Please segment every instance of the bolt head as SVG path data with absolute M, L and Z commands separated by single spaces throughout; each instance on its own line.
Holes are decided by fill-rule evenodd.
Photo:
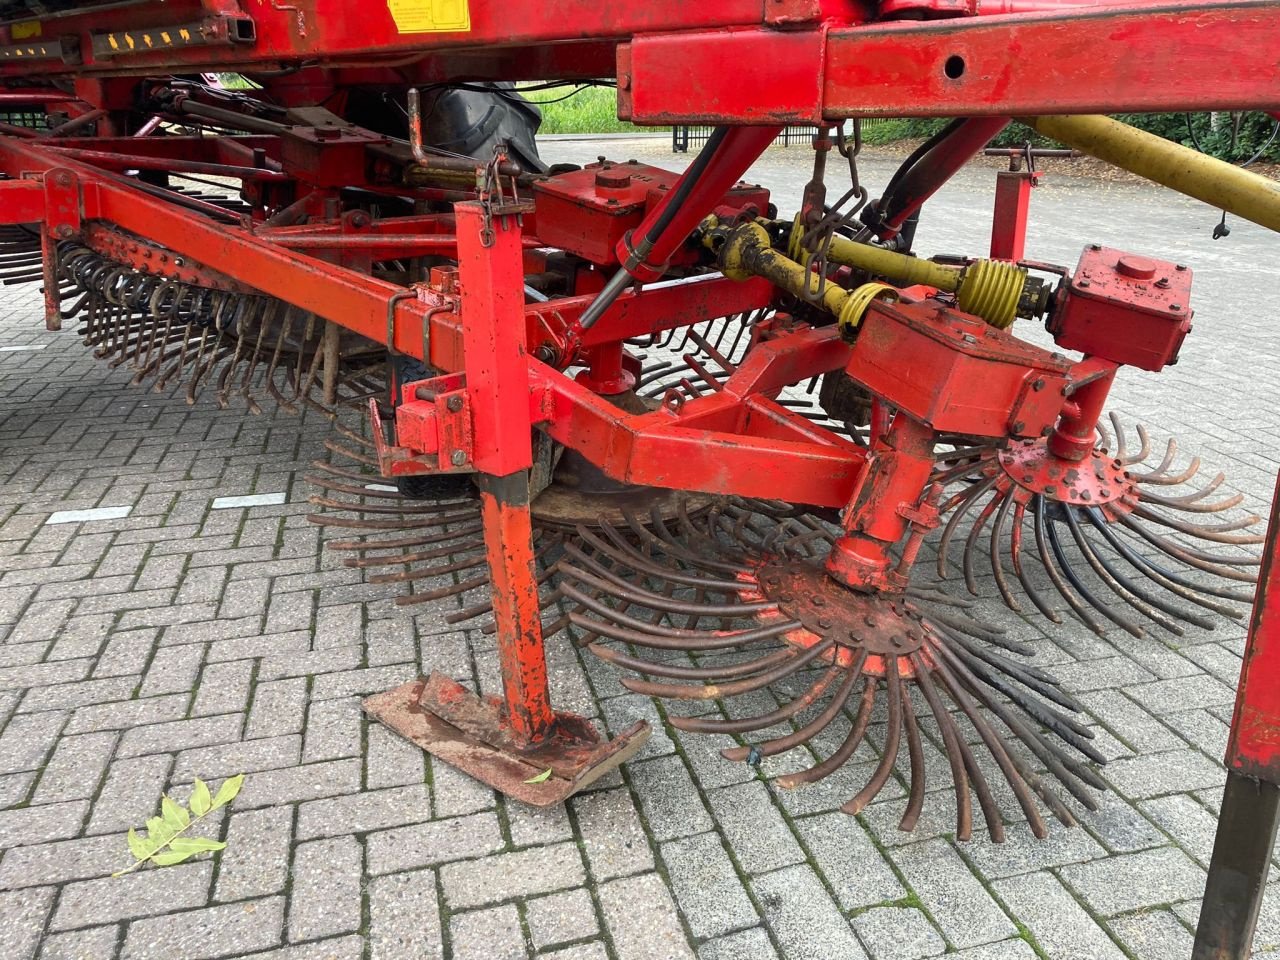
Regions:
M 460 449 L 452 451 L 451 458 L 452 465 L 461 466 L 466 462 L 466 455 L 464 451 Z
M 458 396 L 452 396 L 447 399 L 446 406 L 449 411 L 456 413 L 461 411 L 463 406 L 462 398 Z
M 73 231 L 70 225 L 66 224 L 61 224 L 56 227 L 54 232 L 57 237 L 61 239 L 68 239 L 73 235 Z

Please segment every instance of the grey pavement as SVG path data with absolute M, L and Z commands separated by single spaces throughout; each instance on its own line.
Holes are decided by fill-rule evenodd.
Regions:
M 1040 842 L 1015 821 L 1004 844 L 956 841 L 946 781 L 935 777 L 917 833 L 898 832 L 905 784 L 894 784 L 856 819 L 837 811 L 849 793 L 819 788 L 791 795 L 716 753 L 721 744 L 662 728 L 663 709 L 625 692 L 612 669 L 557 636 L 549 645 L 559 703 L 616 731 L 641 716 L 658 722 L 642 755 L 560 809 L 534 810 L 495 795 L 361 717 L 359 699 L 433 669 L 491 688 L 495 669 L 492 638 L 455 631 L 431 608 L 411 616 L 321 546 L 302 475 L 330 430 L 321 416 L 253 415 L 130 387 L 128 373 L 93 360 L 72 331 L 45 333 L 34 289 L 6 288 L 0 304 L 0 960 L 189 960 L 237 956 L 266 960 L 496 960 L 531 957 L 565 960 L 905 960 L 946 955 L 971 960 L 1178 960 L 1189 956 L 1223 779 L 1221 764 L 1245 629 L 1236 622 L 1176 639 L 1086 636 L 1082 628 L 1020 618 L 985 600 L 979 613 L 1017 629 L 1078 695 L 1113 764 L 1103 773 L 1115 787 L 1097 810 Z M 1146 186 L 1085 181 L 1054 173 L 1034 197 L 1029 256 L 1070 265 L 1088 240 L 1187 262 L 1195 269 L 1197 324 L 1177 367 L 1158 375 L 1123 372 L 1113 406 L 1199 453 L 1264 512 L 1280 461 L 1280 343 L 1268 305 L 1280 278 L 1275 237 L 1238 221 L 1229 240 L 1210 241 L 1214 212 Z M 221 854 L 112 879 L 130 860 L 124 832 L 154 814 L 164 791 L 184 799 L 195 776 L 215 783 L 236 772 L 248 775 L 242 795 L 207 828 L 229 844 Z M 984 251 L 993 171 L 974 167 L 928 206 L 917 244 L 921 252 Z M 771 153 L 753 174 L 791 209 L 805 178 L 803 149 Z M 652 141 L 547 144 L 549 160 L 583 160 L 598 152 L 683 165 Z M 1255 955 L 1280 957 L 1280 891 L 1268 891 Z M 48 522 L 57 512 L 129 507 L 125 516 Z M 893 164 L 868 157 L 863 176 L 879 185 Z M 257 496 L 267 501 L 214 509 L 214 498 Z

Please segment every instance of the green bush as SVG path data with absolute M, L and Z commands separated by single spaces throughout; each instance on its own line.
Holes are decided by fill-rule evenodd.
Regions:
M 539 105 L 543 117 L 539 132 L 545 134 L 643 132 L 666 128 L 643 128 L 617 118 L 617 91 L 610 87 L 579 87 L 569 84 L 540 90 L 523 89 L 519 92 L 528 100 Z

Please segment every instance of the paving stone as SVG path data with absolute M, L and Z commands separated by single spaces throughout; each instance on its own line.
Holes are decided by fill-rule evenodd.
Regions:
M 539 951 L 555 945 L 588 938 L 598 933 L 599 927 L 592 898 L 586 889 L 576 889 L 528 900 L 525 905 L 525 916 L 533 946 Z
M 247 740 L 181 751 L 177 756 L 173 768 L 172 777 L 175 782 L 188 782 L 198 776 L 206 781 L 224 777 L 294 766 L 300 761 L 302 738 L 298 734 L 255 740 Z
M 0 849 L 43 843 L 68 838 L 78 834 L 89 810 L 89 803 L 85 801 L 69 801 L 0 811 Z
M 1037 873 L 999 881 L 992 886 L 996 893 L 1030 930 L 1038 943 L 1050 956 L 1064 960 L 1123 960 L 1124 954 L 1095 922 L 1057 878 L 1047 873 Z
M 1110 852 L 1117 853 L 1133 852 L 1167 844 L 1167 836 L 1137 810 L 1122 799 L 1108 792 L 1098 798 L 1098 810 L 1076 814 L 1080 821 Z
M 191 960 L 228 956 L 243 956 L 250 951 L 257 951 L 279 944 L 284 912 L 284 897 L 273 898 L 211 907 L 135 921 L 130 926 L 120 960 L 171 960 L 176 957 Z
M 1022 939 L 1010 939 L 971 948 L 947 955 L 958 960 L 1035 960 L 1037 955 L 1029 943 Z
M 647 837 L 630 792 L 624 788 L 575 796 L 572 801 L 582 838 L 583 848 L 593 877 L 597 882 L 613 878 L 653 870 L 654 861 Z
M 47 917 L 53 902 L 55 891 L 51 886 L 11 892 L 0 893 L 0 956 L 8 960 L 26 960 L 35 956 Z
M 562 804 L 549 807 L 534 807 L 507 799 L 503 805 L 507 829 L 514 847 L 522 847 L 573 839 L 574 833 L 567 806 Z
M 566 843 L 525 851 L 496 854 L 479 859 L 445 864 L 440 871 L 446 899 L 451 909 L 456 910 L 502 901 L 517 896 L 530 896 L 582 885 L 585 875 L 580 854 L 575 845 Z
M 68 884 L 62 888 L 58 905 L 50 925 L 51 930 L 56 931 L 103 924 L 119 920 L 151 916 L 202 906 L 206 901 L 213 864 L 205 861 L 188 863 L 161 869 L 145 869 L 117 878 L 109 877 Z
M 664 840 L 708 830 L 712 827 L 711 818 L 680 757 L 668 756 L 640 763 L 631 763 L 628 768 L 633 787 L 639 799 L 648 829 L 655 840 Z
M 190 698 L 189 694 L 176 694 L 167 696 L 92 705 L 76 709 L 66 728 L 66 733 L 81 733 L 105 730 L 131 730 L 147 724 L 157 724 L 178 719 L 186 715 Z
M 291 942 L 327 937 L 354 931 L 359 928 L 362 916 L 361 885 L 363 851 L 356 838 L 349 836 L 301 843 L 295 848 L 291 873 L 292 883 L 289 903 L 288 938 Z
M 250 660 L 238 660 L 221 663 L 210 663 L 204 667 L 191 711 L 192 716 L 206 716 L 236 712 L 242 712 L 246 709 L 251 692 L 255 663 Z
M 752 889 L 764 912 L 765 920 L 779 943 L 785 960 L 806 960 L 817 957 L 838 957 L 849 960 L 861 960 L 867 956 L 848 923 L 809 866 L 800 865 L 786 868 L 752 879 Z
M 540 960 L 608 960 L 608 955 L 603 944 L 599 941 L 571 946 L 545 953 L 539 954 Z
M 312 703 L 308 712 L 305 730 L 303 762 L 307 763 L 361 755 L 363 747 L 362 740 L 362 716 L 359 698 L 350 697 Z
M 293 830 L 294 810 L 288 806 L 243 811 L 231 810 L 225 838 L 227 846 L 219 855 L 219 868 L 214 898 L 219 901 L 239 900 L 279 893 L 285 888 L 289 874 L 289 856 Z
M 707 833 L 671 841 L 661 846 L 661 854 L 671 889 L 693 936 L 700 939 L 718 936 L 757 923 L 757 914 L 717 833 Z
M 909 884 L 951 944 L 961 948 L 989 942 L 1014 935 L 1017 929 L 949 844 L 942 840 L 932 840 L 894 850 L 891 856 Z
M 87 832 L 91 834 L 114 832 L 141 826 L 146 819 L 158 811 L 172 761 L 168 755 L 154 755 L 112 762 L 103 787 L 94 805 Z
M 1113 932 L 1136 960 L 1164 960 L 1191 956 L 1194 937 L 1169 910 L 1148 911 L 1111 919 L 1110 925 Z
M 1184 711 L 1192 708 L 1234 703 L 1235 695 L 1231 687 L 1208 675 L 1198 674 L 1193 676 L 1160 681 L 1128 687 L 1126 693 L 1144 707 L 1156 714 Z
M 879 907 L 862 912 L 852 921 L 855 931 L 874 960 L 911 960 L 939 955 L 947 949 L 945 941 L 920 910 L 906 907 Z
M 65 883 L 69 881 L 106 876 L 128 865 L 129 859 L 125 838 L 121 833 L 9 848 L 0 862 L 0 890 L 6 890 Z
M 145 698 L 166 694 L 183 693 L 194 689 L 204 655 L 204 649 L 199 645 L 186 645 L 171 647 L 162 647 L 156 653 L 146 671 L 139 695 Z
M 305 722 L 307 695 L 307 683 L 304 677 L 294 677 L 289 679 L 259 682 L 255 688 L 245 731 L 245 739 L 252 739 L 298 733 L 302 732 Z
M 240 739 L 243 719 L 238 713 L 212 717 L 205 717 L 154 724 L 125 731 L 116 750 L 116 755 L 123 758 L 158 753 L 170 753 L 195 747 L 232 742 Z
M 1208 867 L 1217 831 L 1217 817 L 1189 795 L 1175 794 L 1143 802 L 1140 807 L 1143 813 L 1152 820 L 1174 839 L 1176 843 L 1203 866 Z
M 44 766 L 32 800 L 35 804 L 88 798 L 96 794 L 103 774 L 111 757 L 117 736 L 113 731 L 61 738 L 48 762 Z
M 1224 781 L 1225 774 L 1220 762 L 1211 760 L 1197 750 L 1185 749 L 1163 753 L 1150 754 L 1113 761 L 1103 769 L 1102 775 L 1122 797 L 1138 799 L 1218 785 Z
M 40 944 L 39 960 L 114 960 L 122 938 L 118 925 L 109 925 L 44 936 Z
M 669 893 L 656 873 L 610 881 L 598 888 L 598 895 L 604 917 L 618 960 L 693 960 L 694 956 L 683 931 L 676 920 L 674 906 Z
M 501 848 L 504 844 L 498 819 L 494 813 L 484 812 L 467 816 L 434 821 L 371 833 L 367 838 L 368 869 L 371 874 L 393 873 L 455 860 L 482 857 Z
M 1204 891 L 1205 871 L 1180 850 L 1168 846 L 1066 867 L 1061 872 L 1062 879 L 1097 913 L 1106 916 L 1154 905 L 1171 903 L 1199 896 Z
M 381 725 L 373 724 L 368 726 L 365 754 L 365 781 L 368 788 L 373 789 L 422 783 L 425 777 L 424 753 L 421 748 L 391 732 Z
M 765 931 L 757 927 L 705 942 L 698 948 L 698 960 L 777 960 L 778 954 Z
M 449 923 L 453 956 L 454 960 L 524 960 L 528 955 L 518 913 L 514 905 L 508 904 L 499 907 L 452 914 Z
M 889 864 L 876 847 L 865 829 L 854 819 L 842 812 L 797 819 L 795 825 L 814 862 L 831 887 L 842 909 L 848 910 L 899 899 L 905 892 Z
M 429 766 L 432 789 L 433 808 L 437 817 L 452 817 L 475 812 L 494 809 L 496 805 L 496 792 L 461 772 L 441 762 L 431 762 Z
M 754 781 L 709 792 L 708 799 L 715 814 L 716 825 L 723 831 L 736 858 L 747 873 L 757 874 L 785 865 L 804 862 L 805 854 L 773 801 L 764 782 Z
M 360 762 L 353 758 L 260 772 L 246 780 L 236 804 L 241 808 L 289 803 L 358 792 L 360 788 Z
M 58 737 L 68 722 L 65 712 L 46 712 L 24 716 L 18 716 L 9 721 L 0 735 L 0 773 L 34 770 L 41 766 L 55 745 Z
M 300 805 L 298 816 L 298 837 L 302 840 L 348 833 L 361 833 L 428 820 L 432 813 L 429 789 L 425 783 L 409 786 L 392 788 L 312 801 Z
M 1027 823 L 1010 824 L 1006 828 L 1006 837 L 1003 843 L 992 843 L 985 840 L 975 840 L 960 847 L 961 854 L 981 876 L 991 879 L 1032 872 L 1062 865 L 1096 859 L 1106 855 L 1106 851 L 1090 834 L 1080 829 L 1065 829 L 1052 820 L 1049 825 L 1050 835 L 1044 839 L 1036 839 Z
M 370 883 L 369 899 L 370 909 L 370 926 L 368 942 L 370 960 L 400 960 L 407 957 L 416 960 L 442 960 L 444 953 L 441 919 L 434 871 L 420 870 L 374 878 Z

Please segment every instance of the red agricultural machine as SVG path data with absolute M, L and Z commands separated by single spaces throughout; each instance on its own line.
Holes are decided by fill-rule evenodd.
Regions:
M 739 0 L 621 4 L 467 0 L 175 0 L 159 3 L 4 0 L 0 4 L 0 218 L 4 282 L 42 282 L 48 327 L 73 321 L 95 353 L 143 383 L 258 409 L 264 402 L 323 411 L 339 434 L 315 472 L 317 522 L 350 533 L 328 544 L 378 581 L 410 585 L 401 602 L 440 604 L 450 621 L 496 632 L 504 695 L 487 698 L 438 673 L 367 700 L 366 711 L 445 761 L 527 803 L 557 803 L 636 753 L 649 732 L 643 723 L 606 740 L 583 718 L 553 709 L 543 639 L 561 629 L 623 672 L 628 689 L 669 702 L 672 727 L 738 738 L 725 757 L 751 762 L 800 747 L 810 759 L 779 779 L 784 788 L 811 783 L 845 768 L 876 717 L 888 719 L 877 764 L 843 809 L 860 812 L 901 767 L 909 784 L 901 828 L 912 829 L 926 800 L 926 744 L 949 763 L 959 838 L 971 836 L 975 805 L 992 840 L 1004 837 L 999 797 L 1009 797 L 1039 836 L 1094 804 L 1103 757 L 1050 674 L 1023 661 L 1026 645 L 972 616 L 971 592 L 1096 631 L 1178 632 L 1246 614 L 1263 569 L 1228 762 L 1231 770 L 1195 957 L 1245 957 L 1276 828 L 1280 694 L 1273 548 L 1238 502 L 1197 479 L 1201 462 L 1107 409 L 1109 387 L 1124 366 L 1157 372 L 1175 361 L 1192 322 L 1192 269 L 1091 243 L 1072 268 L 1023 259 L 1028 173 L 1001 175 L 989 256 L 926 260 L 911 250 L 921 206 L 1015 117 L 1068 146 L 1277 230 L 1280 192 L 1271 181 L 1096 115 L 1105 112 L 1280 109 L 1280 4 L 1253 0 L 1107 3 L 1090 0 Z M 577 82 L 616 85 L 620 114 L 640 124 L 707 123 L 716 131 L 681 175 L 629 160 L 547 168 L 534 142 L 538 116 L 516 87 Z M 860 120 L 886 116 L 955 117 L 913 152 L 876 196 L 859 179 Z M 813 174 L 795 211 L 741 179 L 785 124 L 813 124 Z M 830 199 L 827 169 L 848 165 L 849 183 Z M 1053 337 L 1052 349 L 1016 335 L 1037 322 Z

